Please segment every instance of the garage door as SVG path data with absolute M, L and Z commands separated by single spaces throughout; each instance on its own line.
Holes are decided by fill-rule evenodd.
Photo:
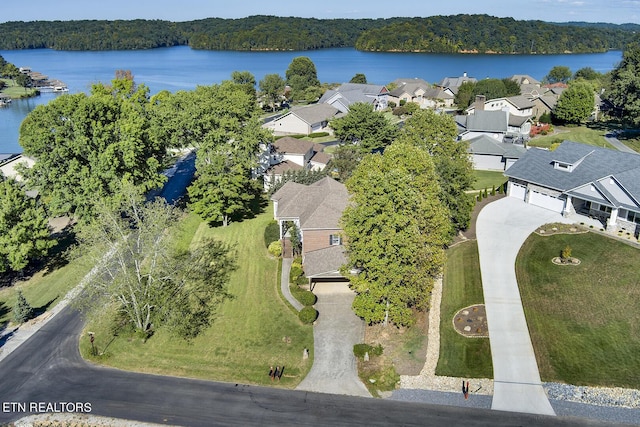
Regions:
M 525 200 L 526 191 L 526 187 L 522 185 L 513 182 L 509 182 L 509 196 L 512 197 L 517 198 L 520 200 Z
M 529 197 L 529 203 L 538 206 L 560 213 L 564 210 L 564 200 L 545 194 L 535 191 L 531 191 Z

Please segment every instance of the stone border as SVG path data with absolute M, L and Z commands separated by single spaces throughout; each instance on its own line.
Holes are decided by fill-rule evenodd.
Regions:
M 571 257 L 569 257 L 569 262 L 563 262 L 561 257 L 556 257 L 552 258 L 552 263 L 556 265 L 565 266 L 576 266 L 581 264 L 581 260 L 577 258 Z

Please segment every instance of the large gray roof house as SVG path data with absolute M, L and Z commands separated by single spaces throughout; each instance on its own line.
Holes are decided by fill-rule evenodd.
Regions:
M 528 203 L 546 208 L 567 215 L 574 213 L 586 215 L 599 219 L 608 231 L 627 231 L 637 236 L 640 229 L 640 155 L 626 153 L 564 140 L 555 151 L 531 149 L 504 173 L 508 178 L 508 195 L 521 199 Z
M 339 272 L 340 267 L 346 263 L 345 248 L 343 244 L 343 234 L 340 225 L 340 219 L 344 210 L 349 202 L 349 196 L 345 186 L 328 176 L 317 182 L 309 185 L 300 184 L 290 181 L 284 184 L 271 198 L 274 203 L 274 217 L 279 225 L 281 238 L 285 238 L 286 233 L 291 232 L 286 229 L 286 222 L 294 222 L 300 232 L 300 240 L 302 245 L 303 269 L 307 278 L 312 282 L 324 279 L 336 280 L 344 278 Z

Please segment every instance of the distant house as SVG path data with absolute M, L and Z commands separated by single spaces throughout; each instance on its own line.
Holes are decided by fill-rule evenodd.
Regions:
M 0 93 L 0 106 L 4 106 L 7 105 L 12 102 L 12 100 L 10 96 L 5 94 Z
M 312 285 L 316 282 L 329 280 L 333 281 L 346 279 L 339 272 L 340 267 L 346 263 L 347 259 L 345 253 L 343 232 L 340 226 L 340 220 L 343 212 L 349 202 L 349 196 L 345 186 L 329 177 L 308 186 L 289 181 L 270 198 L 274 203 L 274 218 L 279 223 L 280 237 L 284 239 L 290 231 L 287 227 L 288 222 L 294 222 L 300 232 L 300 239 L 302 247 L 303 268 L 306 276 Z
M 504 173 L 509 178 L 507 195 L 565 215 L 576 213 L 598 218 L 609 231 L 625 230 L 637 236 L 640 229 L 640 155 L 627 153 L 568 141 L 563 141 L 554 152 L 535 148 L 528 150 L 525 155 Z
M 272 184 L 280 181 L 285 173 L 302 170 L 319 170 L 324 169 L 330 160 L 330 156 L 323 152 L 324 146 L 300 139 L 289 137 L 283 137 L 265 147 L 259 161 L 261 166 L 258 173 L 264 175 L 264 180 L 265 190 L 268 190 Z
M 522 157 L 527 150 L 523 145 L 502 142 L 496 139 L 486 135 L 481 135 L 468 140 L 469 147 L 468 150 L 470 154 L 473 165 L 475 170 L 502 171 L 509 169 L 516 161 Z
M 550 114 L 555 107 L 558 101 L 559 97 L 555 95 L 547 95 L 543 95 L 532 98 L 532 102 L 534 106 L 532 110 L 533 116 L 538 119 L 544 114 Z
M 389 92 L 385 86 L 369 84 L 345 83 L 335 89 L 326 91 L 317 103 L 320 104 L 327 104 L 331 105 L 343 113 L 348 113 L 350 104 L 361 102 L 369 104 L 373 106 L 374 110 L 379 111 L 388 107 L 388 98 Z
M 478 79 L 471 77 L 469 77 L 465 71 L 462 76 L 458 77 L 447 77 L 437 84 L 437 86 L 444 89 L 449 89 L 455 96 L 458 92 L 458 89 L 462 84 L 467 82 L 476 83 Z
M 458 135 L 461 140 L 469 140 L 482 135 L 486 135 L 500 142 L 504 142 L 513 141 L 522 142 L 528 139 L 531 128 L 531 124 L 528 117 L 511 116 L 508 111 L 485 111 L 481 110 L 469 115 L 458 115 L 454 117 L 458 128 Z
M 540 81 L 528 75 L 524 74 L 517 74 L 508 78 L 515 82 L 519 85 L 520 89 L 520 94 L 528 98 L 532 98 L 538 96 L 540 96 L 543 92 Z
M 491 99 L 487 100 L 483 95 L 478 95 L 474 103 L 466 109 L 467 114 L 473 114 L 478 109 L 488 111 L 508 111 L 510 115 L 529 118 L 532 116 L 534 104 L 531 100 L 523 96 L 516 96 Z
M 17 169 L 17 165 L 23 165 L 30 168 L 35 164 L 35 160 L 29 157 L 22 154 L 0 154 L 0 173 L 5 177 L 9 178 L 13 178 L 17 181 L 22 181 L 22 177 L 19 173 Z
M 308 135 L 315 132 L 333 132 L 328 126 L 328 122 L 340 114 L 340 110 L 329 104 L 313 104 L 303 107 L 295 108 L 281 116 L 265 124 L 264 127 L 273 131 L 275 135 Z
M 453 105 L 455 96 L 451 90 L 447 88 L 434 88 L 423 79 L 415 78 L 411 79 L 397 79 L 392 82 L 397 87 L 389 93 L 389 101 L 400 105 L 406 102 L 412 102 L 417 104 L 422 108 L 447 108 Z

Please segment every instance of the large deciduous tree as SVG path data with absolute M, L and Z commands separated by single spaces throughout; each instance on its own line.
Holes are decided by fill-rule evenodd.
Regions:
M 72 214 L 80 218 L 91 216 L 95 202 L 101 198 L 117 197 L 117 192 L 123 182 L 129 182 L 146 191 L 161 185 L 165 178 L 160 173 L 166 154 L 166 147 L 163 140 L 151 138 L 149 131 L 148 108 L 148 90 L 143 84 L 134 89 L 133 81 L 117 78 L 110 87 L 100 84 L 94 85 L 89 96 L 83 93 L 61 96 L 47 104 L 36 107 L 24 120 L 20 129 L 20 142 L 25 154 L 36 159 L 35 165 L 30 169 L 24 171 L 29 187 L 38 189 L 53 214 Z
M 236 267 L 228 245 L 215 241 L 205 241 L 196 247 L 181 249 L 175 247 L 172 227 L 180 212 L 160 199 L 146 203 L 139 193 L 130 187 L 124 187 L 124 196 L 117 205 L 99 204 L 95 220 L 82 229 L 80 235 L 81 247 L 97 268 L 78 299 L 78 306 L 90 312 L 104 312 L 105 308 L 114 308 L 135 330 L 148 334 L 164 326 L 183 338 L 193 338 L 210 325 L 218 303 L 229 295 L 226 289 L 230 274 Z
M 606 96 L 616 106 L 622 108 L 622 113 L 624 118 L 636 126 L 640 126 L 640 43 L 636 42 L 629 45 L 623 52 L 623 59 L 616 68 L 612 71 L 611 76 L 610 91 Z
M 251 175 L 257 164 L 257 155 L 260 143 L 269 142 L 272 137 L 266 130 L 262 129 L 254 99 L 246 93 L 242 85 L 228 81 L 223 84 L 197 88 L 193 94 L 195 103 L 192 107 L 198 110 L 203 122 L 197 126 L 201 135 L 198 145 L 196 164 L 196 178 L 188 190 L 191 209 L 209 223 L 221 223 L 226 226 L 232 217 L 241 217 L 250 211 L 252 201 L 259 197 L 261 186 Z
M 566 83 L 572 78 L 572 73 L 569 67 L 565 66 L 554 66 L 545 77 L 544 80 L 550 83 Z
M 587 119 L 593 113 L 595 106 L 594 93 L 592 85 L 585 82 L 580 81 L 571 84 L 567 89 L 563 91 L 557 103 L 552 112 L 555 119 L 564 123 L 575 124 L 579 124 Z
M 47 220 L 47 216 L 44 209 L 35 199 L 28 197 L 18 183 L 12 179 L 3 179 L 0 173 L 0 273 L 10 270 L 19 271 L 25 268 L 32 259 L 45 256 L 54 245 L 56 241 L 51 238 Z
M 402 142 L 424 148 L 432 155 L 438 182 L 442 190 L 440 194 L 441 201 L 448 207 L 454 231 L 468 228 L 470 221 L 473 201 L 466 193 L 471 187 L 475 179 L 473 172 L 473 166 L 469 159 L 468 152 L 468 143 L 464 141 L 457 141 L 457 128 L 455 122 L 451 116 L 437 113 L 429 109 L 417 110 L 413 116 L 406 120 L 398 140 Z
M 305 99 L 305 91 L 311 87 L 319 87 L 320 83 L 317 77 L 317 71 L 315 65 L 309 57 L 301 56 L 293 59 L 285 73 L 286 80 L 286 84 L 293 89 L 293 99 Z
M 382 149 L 391 143 L 395 138 L 397 134 L 397 127 L 392 124 L 382 113 L 374 110 L 371 104 L 359 102 L 350 105 L 348 114 L 340 118 L 334 119 L 330 121 L 330 126 L 334 131 L 335 136 L 345 143 L 355 144 L 364 153 L 368 153 L 374 150 Z
M 443 247 L 448 240 L 450 226 L 448 209 L 442 203 L 439 196 L 440 190 L 431 155 L 424 148 L 411 145 L 394 143 L 388 147 L 383 154 L 366 155 L 346 184 L 353 203 L 344 210 L 342 221 L 347 243 L 348 265 L 344 267 L 345 274 L 354 269 L 360 273 L 351 277 L 351 286 L 357 293 L 353 304 L 354 312 L 368 323 L 392 322 L 398 325 L 411 325 L 414 320 L 412 309 L 425 310 L 429 303 L 429 293 L 436 277 L 440 272 L 445 259 Z
M 283 97 L 285 90 L 285 80 L 278 74 L 267 74 L 259 83 L 259 87 L 261 94 L 271 107 L 274 112 L 276 107 Z

